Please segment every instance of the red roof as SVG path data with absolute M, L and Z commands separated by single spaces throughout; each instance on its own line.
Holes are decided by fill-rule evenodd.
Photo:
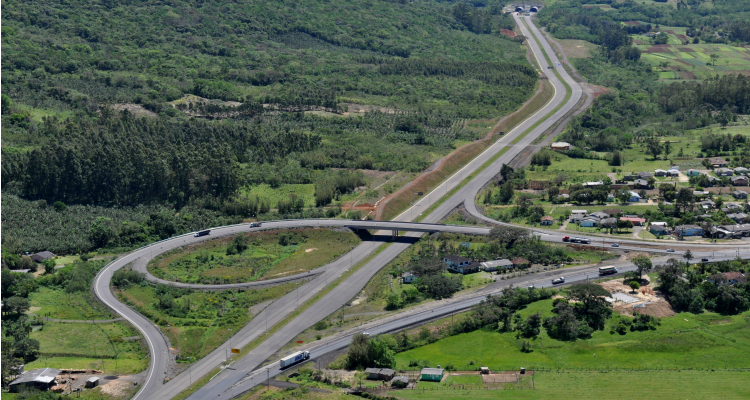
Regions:
M 738 279 L 745 276 L 740 272 L 726 272 L 722 274 L 729 280 Z
M 645 223 L 646 219 L 645 218 L 631 217 L 620 217 L 620 220 L 627 221 L 636 222 Z
M 540 218 L 542 219 L 540 220 L 545 221 L 554 221 L 554 218 L 550 216 L 544 216 Z
M 518 257 L 511 261 L 515 265 L 531 264 L 530 263 L 530 261 L 525 259 L 521 257 Z

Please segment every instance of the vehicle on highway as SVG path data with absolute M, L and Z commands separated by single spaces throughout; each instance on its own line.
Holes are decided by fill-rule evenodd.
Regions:
M 591 242 L 591 240 L 587 238 L 573 237 L 565 236 L 562 240 L 565 242 L 588 244 L 592 243 Z
M 709 262 L 709 259 L 705 258 L 702 258 L 701 261 L 702 262 L 704 263 Z
M 562 238 L 563 243 L 564 242 L 568 242 L 570 241 L 570 237 L 568 236 L 566 236 Z
M 194 236 L 195 237 L 199 237 L 206 236 L 210 234 L 210 230 L 203 230 L 205 231 L 200 231 L 195 233 Z
M 298 363 L 305 360 L 309 359 L 310 355 L 308 351 L 299 351 L 281 359 L 280 362 L 280 368 L 284 369 L 290 366 Z
M 261 227 L 262 225 L 262 223 L 260 222 L 253 222 L 249 224 L 249 227 Z
M 552 284 L 560 284 L 565 282 L 565 278 L 563 277 L 562 277 L 552 280 Z
M 614 243 L 610 246 L 613 247 L 617 248 L 620 247 L 618 243 Z
M 603 267 L 599 267 L 599 275 L 605 275 L 616 274 L 618 271 L 616 267 L 614 266 L 607 266 Z
M 665 250 L 668 252 L 673 252 L 671 253 L 675 252 L 675 250 L 670 248 L 670 249 Z

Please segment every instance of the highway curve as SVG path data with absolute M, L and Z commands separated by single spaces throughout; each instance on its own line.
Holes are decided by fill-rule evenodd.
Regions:
M 562 68 L 557 70 L 572 89 L 572 96 L 565 102 L 565 87 L 552 71 L 544 68 L 544 72 L 555 88 L 555 96 L 546 106 L 514 129 L 427 195 L 410 209 L 398 216 L 395 220 L 403 222 L 412 220 L 438 200 L 503 149 L 508 150 L 460 190 L 424 218 L 424 222 L 436 224 L 455 207 L 463 203 L 470 209 L 475 194 L 494 177 L 502 164 L 507 163 L 557 120 L 573 108 L 581 96 L 581 89 Z M 101 301 L 134 325 L 142 332 L 149 347 L 151 358 L 146 380 L 133 399 L 169 399 L 188 387 L 194 377 L 204 376 L 224 360 L 227 344 L 221 346 L 166 384 L 162 383 L 168 363 L 166 340 L 154 324 L 118 301 L 108 288 L 113 272 L 133 262 L 142 264 L 160 253 L 204 239 L 187 234 L 150 245 L 119 258 L 100 271 L 94 282 L 94 292 Z M 303 330 L 334 312 L 351 299 L 361 290 L 375 273 L 408 247 L 409 243 L 400 241 L 389 245 L 319 300 L 226 370 L 192 395 L 190 399 L 217 398 Z M 271 327 L 291 314 L 297 306 L 311 298 L 354 265 L 365 259 L 381 246 L 382 242 L 363 242 L 346 255 L 325 266 L 322 273 L 296 290 L 272 303 L 230 339 L 233 347 L 243 347 L 265 332 L 266 326 Z M 262 229 L 325 226 L 349 226 L 353 221 L 335 220 L 298 220 L 264 223 Z M 447 231 L 467 233 L 487 233 L 487 228 L 435 225 L 435 231 Z M 375 229 L 404 229 L 404 225 L 386 221 L 357 221 L 357 226 L 367 222 Z M 212 230 L 212 235 L 229 235 L 250 230 L 246 224 Z M 529 40 L 530 46 L 538 60 L 544 60 L 541 50 L 534 40 Z M 518 16 L 517 20 L 525 36 L 532 37 Z M 541 238 L 547 240 L 560 240 L 545 231 Z M 422 232 L 408 232 L 405 238 L 418 238 Z M 551 60 L 557 60 L 551 49 L 546 49 Z M 559 106 L 553 116 L 543 121 L 544 117 Z M 519 136 L 533 127 L 530 132 L 515 143 Z M 425 226 L 414 224 L 406 227 L 417 229 Z M 388 235 L 391 231 L 382 231 L 380 235 Z

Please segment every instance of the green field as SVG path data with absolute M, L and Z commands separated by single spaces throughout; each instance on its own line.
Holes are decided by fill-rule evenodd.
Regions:
M 702 79 L 724 74 L 750 71 L 750 48 L 720 44 L 693 44 L 692 39 L 685 36 L 685 28 L 671 27 L 662 27 L 658 30 L 668 34 L 669 38 L 666 45 L 653 46 L 650 38 L 643 35 L 632 35 L 636 45 L 642 52 L 642 59 L 653 66 L 660 74 L 660 80 L 679 80 Z M 715 63 L 710 59 L 710 54 L 717 54 L 718 58 Z M 689 40 L 690 44 L 684 44 L 684 40 Z
M 235 291 L 227 290 L 219 292 L 196 291 L 182 290 L 174 294 L 175 311 L 165 310 L 160 307 L 160 299 L 154 286 L 134 286 L 118 292 L 120 299 L 133 307 L 160 326 L 169 339 L 171 344 L 179 353 L 179 360 L 193 361 L 204 356 L 221 344 L 243 327 L 254 317 L 249 309 L 254 305 L 279 298 L 295 288 L 295 284 L 286 284 L 270 288 L 247 291 Z
M 660 319 L 662 323 L 656 331 L 629 332 L 625 335 L 610 334 L 609 328 L 619 317 L 609 320 L 605 330 L 595 332 L 592 339 L 568 342 L 552 339 L 544 332 L 533 342 L 534 352 L 522 353 L 514 333 L 501 333 L 486 331 L 479 331 L 453 336 L 425 346 L 396 354 L 397 368 L 408 369 L 409 360 L 427 360 L 431 366 L 453 363 L 458 370 L 476 369 L 468 363 L 473 360 L 477 364 L 495 370 L 512 370 L 523 366 L 528 368 L 599 369 L 650 369 L 661 368 L 702 369 L 747 368 L 746 356 L 750 350 L 750 312 L 735 316 L 723 316 L 713 313 L 699 314 L 679 313 L 672 317 Z M 542 312 L 545 316 L 551 314 L 552 300 L 546 300 L 532 304 L 521 312 L 525 317 L 534 312 Z
M 299 229 L 301 230 L 260 232 L 247 234 L 249 248 L 238 254 L 227 255 L 227 249 L 234 238 L 221 238 L 161 255 L 149 264 L 149 270 L 154 276 L 171 281 L 210 284 L 244 282 L 276 278 L 311 270 L 323 265 L 348 251 L 359 243 L 359 238 L 350 231 L 338 231 L 319 229 Z M 282 241 L 285 236 L 295 238 L 286 242 Z
M 27 365 L 27 369 L 42 367 L 69 368 L 90 368 L 103 369 L 108 372 L 112 373 L 116 372 L 125 374 L 136 373 L 144 370 L 148 365 L 146 350 L 143 346 L 137 330 L 122 322 L 99 324 L 46 322 L 41 330 L 32 331 L 30 338 L 40 341 L 40 355 L 37 360 Z M 130 337 L 138 339 L 132 340 L 123 340 Z
M 62 289 L 52 289 L 45 287 L 41 287 L 29 295 L 30 303 L 32 307 L 30 315 L 46 316 L 49 312 L 49 317 L 55 319 L 79 320 L 102 319 L 107 319 L 114 318 L 109 309 L 93 299 L 91 293 L 87 292 L 83 292 L 69 293 Z
M 293 194 L 303 199 L 306 207 L 315 207 L 315 199 L 314 197 L 315 189 L 313 184 L 288 184 L 282 185 L 277 188 L 273 188 L 267 184 L 261 184 L 253 186 L 246 187 L 239 192 L 244 196 L 256 197 L 261 201 L 267 202 L 272 208 L 276 208 L 279 200 L 287 200 Z
M 665 400 L 704 399 L 747 399 L 750 395 L 750 385 L 747 384 L 750 372 L 722 371 L 650 371 L 648 372 L 590 372 L 540 373 L 534 376 L 533 390 L 439 390 L 432 385 L 428 390 L 405 390 L 389 392 L 388 395 L 403 399 L 523 399 L 558 399 L 567 400 L 596 399 L 629 400 L 635 398 L 644 398 Z M 423 382 L 417 386 L 422 387 Z

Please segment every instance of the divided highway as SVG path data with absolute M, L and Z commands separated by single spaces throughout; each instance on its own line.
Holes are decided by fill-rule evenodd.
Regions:
M 365 264 L 239 360 L 192 395 L 189 399 L 226 398 L 234 395 L 233 386 L 242 380 L 241 388 L 251 387 L 245 377 L 302 331 L 334 312 L 358 294 L 374 274 L 409 246 L 403 239 L 416 239 L 424 233 L 433 231 L 480 234 L 488 234 L 489 228 L 444 225 L 437 223 L 453 209 L 463 203 L 471 213 L 486 220 L 476 208 L 474 201 L 475 194 L 494 177 L 502 164 L 510 162 L 515 156 L 573 108 L 580 98 L 582 92 L 580 87 L 561 67 L 557 70 L 562 78 L 571 88 L 571 96 L 565 101 L 566 89 L 553 70 L 544 68 L 543 72 L 555 88 L 554 98 L 539 111 L 502 138 L 393 221 L 297 220 L 264 223 L 262 228 L 249 228 L 246 224 L 220 228 L 212 230 L 211 237 L 262 229 L 345 226 L 380 230 L 378 235 L 391 235 L 393 230 L 410 231 L 398 241 L 385 246 L 383 242 L 372 241 L 362 243 L 349 253 L 310 274 L 311 280 L 292 292 L 272 303 L 231 338 L 232 347 L 243 347 L 262 335 L 265 331 L 294 313 L 299 305 L 319 294 L 328 284 L 341 276 L 355 265 L 371 257 Z M 98 274 L 94 282 L 94 294 L 104 303 L 139 329 L 147 340 L 151 358 L 146 380 L 134 399 L 170 399 L 192 384 L 192 378 L 206 375 L 224 360 L 228 344 L 224 344 L 169 382 L 163 384 L 169 358 L 167 342 L 156 326 L 147 319 L 119 302 L 112 293 L 109 286 L 112 275 L 116 270 L 130 264 L 142 271 L 150 258 L 175 248 L 205 240 L 188 234 L 144 247 L 113 261 Z M 506 152 L 423 219 L 424 224 L 409 223 L 461 182 L 504 149 Z M 558 62 L 554 53 L 530 20 L 528 29 L 520 17 L 515 17 L 523 34 L 530 38 L 536 35 L 553 63 Z M 547 65 L 541 49 L 534 40 L 528 40 L 532 50 L 542 68 Z M 248 283 L 231 285 L 187 285 L 193 287 L 216 289 L 249 287 Z M 555 232 L 536 232 L 543 240 L 560 241 L 563 235 Z M 381 329 L 394 329 L 414 322 L 406 317 L 395 321 Z M 627 248 L 638 249 L 643 242 L 626 240 L 617 240 Z M 691 245 L 669 244 L 675 248 Z M 449 302 L 445 307 L 460 307 Z

